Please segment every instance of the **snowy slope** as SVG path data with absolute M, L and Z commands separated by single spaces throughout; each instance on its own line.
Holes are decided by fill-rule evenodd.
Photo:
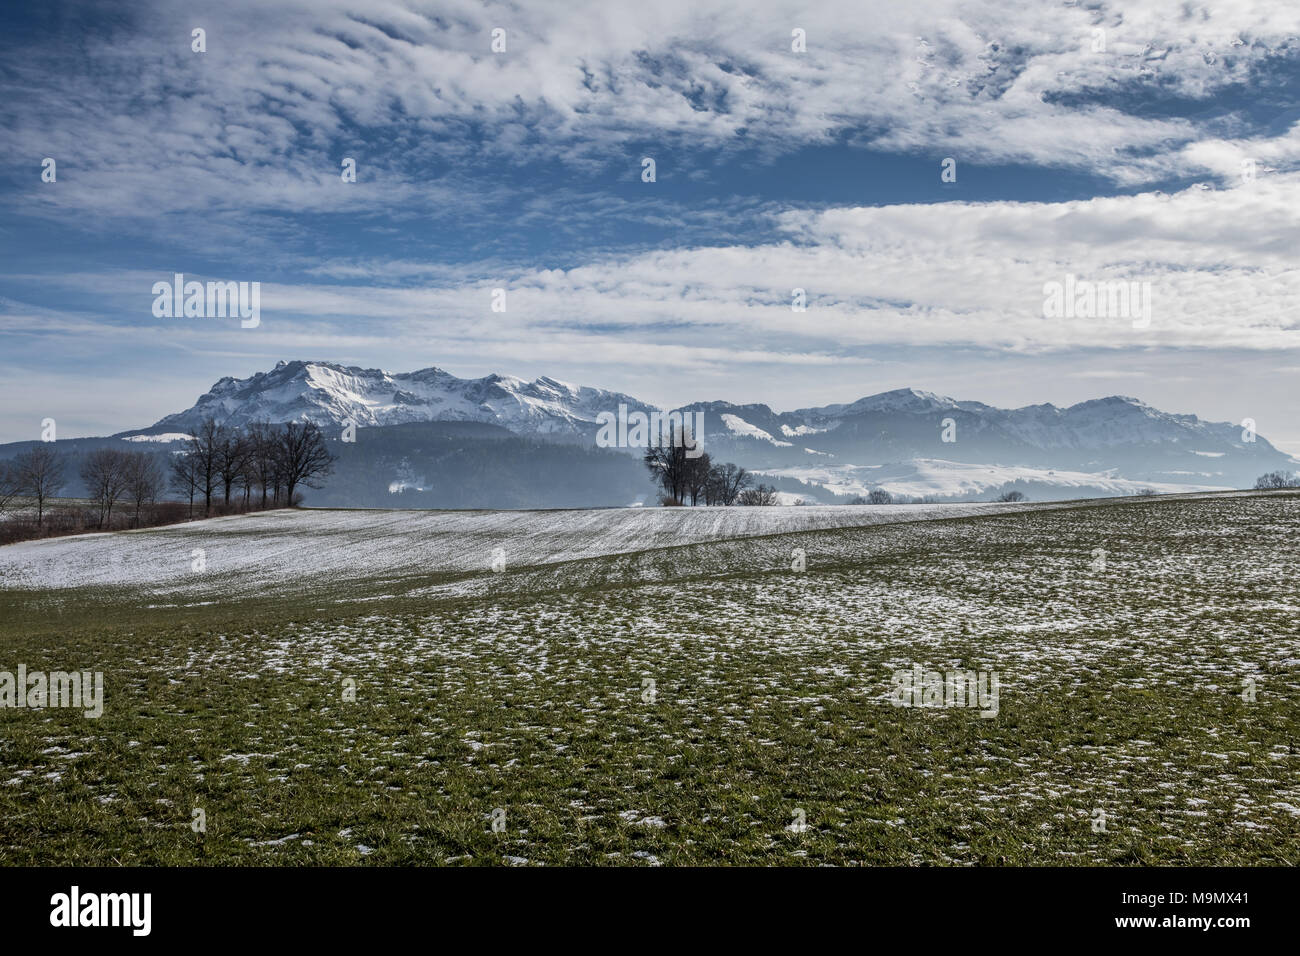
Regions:
M 973 502 L 963 504 L 574 510 L 568 511 L 491 511 L 287 510 L 200 521 L 153 529 L 48 539 L 0 546 L 0 589 L 137 588 L 154 595 L 215 596 L 218 600 L 339 585 L 347 581 L 436 578 L 455 573 L 489 574 L 497 548 L 508 571 L 594 557 L 777 534 L 966 517 L 1076 506 L 1047 503 L 1004 504 Z M 1123 501 L 1101 499 L 1081 504 L 1098 507 L 1124 507 Z M 195 549 L 203 551 L 204 570 L 194 571 Z
M 19 543 L 0 548 L 0 588 L 140 587 L 152 590 L 204 590 L 233 575 L 257 591 L 304 581 L 487 570 L 496 548 L 502 548 L 509 568 L 730 538 L 990 513 L 1024 506 L 974 503 L 949 505 L 836 507 L 637 508 L 557 511 L 490 511 L 282 510 L 130 532 L 85 535 Z M 194 549 L 203 549 L 205 566 L 200 574 L 192 569 Z

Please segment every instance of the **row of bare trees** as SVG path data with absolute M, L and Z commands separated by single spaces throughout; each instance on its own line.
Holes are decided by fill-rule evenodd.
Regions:
M 93 449 L 83 456 L 78 473 L 91 505 L 66 505 L 56 513 L 50 506 L 67 484 L 68 459 L 50 443 L 39 443 L 10 460 L 0 460 L 0 514 L 20 506 L 25 511 L 35 504 L 35 523 L 28 520 L 5 522 L 6 536 L 13 540 L 94 528 L 112 528 L 115 516 L 130 507 L 130 526 L 174 522 L 185 518 L 184 505 L 162 503 L 169 485 L 189 499 L 188 516 L 194 517 L 196 499 L 202 504 L 204 515 L 212 515 L 215 506 L 225 512 L 255 508 L 280 507 L 300 500 L 302 487 L 316 488 L 332 470 L 334 460 L 317 425 L 296 423 L 280 426 L 257 424 L 241 429 L 227 427 L 208 419 L 190 435 L 182 451 L 170 454 L 110 447 Z
M 90 452 L 83 461 L 80 476 L 86 488 L 87 497 L 94 503 L 97 513 L 96 527 L 111 528 L 113 507 L 120 501 L 133 505 L 132 526 L 139 527 L 146 508 L 153 506 L 166 489 L 166 479 L 156 454 L 144 451 L 132 451 L 110 448 L 101 448 Z
M 291 422 L 283 426 L 255 423 L 242 428 L 228 427 L 208 418 L 190 434 L 183 451 L 173 456 L 170 471 L 170 482 L 173 489 L 188 497 L 191 514 L 196 500 L 202 500 L 204 515 L 210 515 L 217 499 L 225 512 L 231 510 L 232 499 L 241 510 L 282 506 L 293 503 L 301 487 L 318 488 L 333 468 L 334 456 L 328 451 L 323 434 L 315 424 Z
M 20 454 L 10 461 L 0 461 L 0 513 L 4 513 L 18 498 L 33 499 L 37 505 L 37 525 L 41 526 L 49 500 L 57 495 L 65 483 L 63 458 L 49 444 L 41 443 Z
M 753 477 L 743 468 L 731 463 L 714 464 L 707 453 L 699 452 L 690 433 L 684 429 L 675 429 L 671 434 L 659 436 L 659 442 L 648 447 L 643 458 L 653 481 L 660 487 L 664 504 L 693 505 L 775 504 L 775 490 L 764 485 L 752 489 Z
M 779 502 L 775 487 L 761 483 L 756 486 L 742 491 L 737 500 L 737 504 L 749 506 L 776 506 Z

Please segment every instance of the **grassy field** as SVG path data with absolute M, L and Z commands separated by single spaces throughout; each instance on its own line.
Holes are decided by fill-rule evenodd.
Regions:
M 1161 499 L 754 536 L 569 560 L 509 563 L 503 573 L 461 567 L 338 572 L 308 556 L 341 544 L 303 524 L 296 543 L 312 572 L 258 591 L 256 569 L 164 593 L 144 582 L 0 591 L 0 670 L 103 670 L 105 714 L 95 721 L 74 710 L 0 710 L 0 862 L 8 864 L 1279 864 L 1300 865 L 1300 494 Z M 891 673 L 917 665 L 997 672 L 1002 685 L 997 716 L 983 719 L 975 710 L 892 707 Z

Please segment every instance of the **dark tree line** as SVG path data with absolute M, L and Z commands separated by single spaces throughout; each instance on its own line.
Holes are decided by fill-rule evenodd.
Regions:
M 237 509 L 277 507 L 297 501 L 301 487 L 320 487 L 319 481 L 331 472 L 334 461 L 316 424 L 290 423 L 281 427 L 258 423 L 243 429 L 229 428 L 208 419 L 190 435 L 183 450 L 172 455 L 165 470 L 156 453 L 109 448 L 92 450 L 84 459 L 78 472 L 95 510 L 95 528 L 112 528 L 114 510 L 120 505 L 132 507 L 132 526 L 140 526 L 147 510 L 153 507 L 170 487 L 188 497 L 191 518 L 196 499 L 202 500 L 204 516 L 212 515 L 215 502 L 226 512 Z M 0 472 L 0 507 L 19 495 L 36 499 L 38 525 L 43 521 L 46 502 L 64 486 L 64 461 L 49 445 L 36 445 Z
M 1260 476 L 1255 483 L 1255 489 L 1260 490 L 1300 487 L 1300 473 L 1294 474 L 1282 471 L 1274 471 Z
M 225 426 L 209 418 L 189 434 L 184 450 L 174 455 L 170 465 L 170 487 L 187 497 L 192 515 L 196 499 L 202 501 L 204 515 L 211 515 L 215 499 L 226 512 L 234 505 L 243 510 L 296 504 L 301 487 L 318 488 L 333 469 L 334 457 L 329 451 L 322 433 L 316 424 L 292 422 L 280 427 L 258 422 L 241 429 Z
M 853 498 L 849 503 L 851 505 L 886 505 L 894 503 L 894 496 L 889 492 L 882 488 L 876 488 L 869 491 L 868 495 L 865 499 L 860 495 Z
M 127 523 L 121 516 L 128 511 L 131 527 L 174 523 L 187 519 L 186 505 L 163 499 L 169 486 L 188 498 L 188 517 L 194 518 L 196 500 L 202 504 L 203 515 L 297 504 L 303 487 L 319 488 L 335 462 L 316 424 L 292 423 L 282 426 L 258 424 L 241 429 L 227 427 L 208 419 L 190 435 L 182 451 L 170 453 L 109 447 L 94 448 L 78 461 L 77 471 L 90 504 L 61 501 L 57 509 L 52 505 L 66 485 L 69 457 L 56 451 L 52 443 L 37 443 L 11 460 L 0 460 L 0 513 L 35 506 L 35 520 L 25 517 L 0 523 L 0 540 L 9 541 L 115 527 Z
M 776 504 L 775 490 L 762 485 L 752 490 L 753 478 L 745 469 L 729 462 L 714 464 L 707 453 L 698 452 L 694 439 L 685 428 L 675 428 L 671 434 L 659 436 L 658 443 L 649 446 L 642 458 L 653 480 L 661 490 L 663 504 L 692 505 Z

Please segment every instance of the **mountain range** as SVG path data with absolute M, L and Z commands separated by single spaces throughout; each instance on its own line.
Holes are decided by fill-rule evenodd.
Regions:
M 1242 426 L 1162 411 L 1131 397 L 1110 396 L 1063 407 L 1043 403 L 1009 410 L 914 389 L 895 389 L 845 403 L 778 412 L 763 404 L 695 403 L 674 411 L 703 414 L 703 445 L 714 459 L 740 463 L 794 497 L 837 502 L 879 486 L 903 496 L 969 499 L 1016 487 L 1040 499 L 1156 491 L 1248 487 L 1265 471 L 1294 468 L 1297 462 Z M 344 447 L 340 471 L 347 473 L 364 458 L 367 473 L 374 472 L 380 447 L 386 462 L 363 489 L 341 490 L 337 475 L 322 494 L 332 504 L 379 504 L 415 491 L 436 501 L 461 479 L 426 474 L 449 456 L 482 460 L 483 479 L 492 485 L 492 458 L 517 457 L 521 467 L 542 443 L 556 462 L 581 454 L 588 469 L 594 460 L 619 478 L 593 505 L 652 501 L 650 484 L 638 470 L 637 449 L 595 449 L 601 413 L 657 412 L 655 406 L 619 392 L 573 385 L 545 377 L 530 381 L 500 374 L 465 380 L 435 367 L 400 374 L 323 362 L 292 361 L 243 379 L 222 378 L 190 408 L 165 417 L 151 426 L 114 436 L 131 442 L 175 440 L 209 416 L 232 426 L 256 422 L 313 421 L 334 438 L 348 422 L 359 426 L 355 447 Z M 539 488 L 510 497 L 541 505 L 570 500 L 553 489 Z
M 544 377 L 531 382 L 497 374 L 478 379 L 461 379 L 435 367 L 407 373 L 391 373 L 324 362 L 281 362 L 268 372 L 260 372 L 246 379 L 222 378 L 189 409 L 166 417 L 138 434 L 185 433 L 209 417 L 234 426 L 256 422 L 312 421 L 323 427 L 340 426 L 347 422 L 375 427 L 422 422 L 466 421 L 500 425 L 519 435 L 580 436 L 593 431 L 597 412 L 623 404 L 646 411 L 652 407 L 620 393 L 569 385 Z

